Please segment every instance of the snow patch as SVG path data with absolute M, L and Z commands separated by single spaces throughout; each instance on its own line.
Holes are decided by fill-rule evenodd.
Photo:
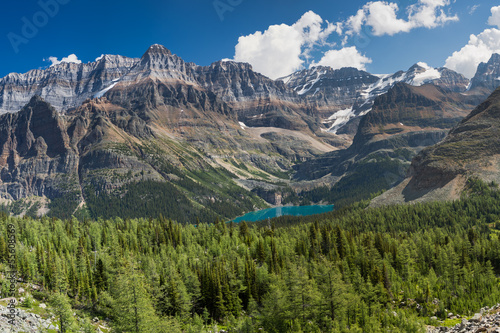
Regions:
M 93 97 L 95 98 L 99 98 L 103 97 L 105 93 L 112 89 L 118 82 L 121 79 L 116 79 L 112 81 L 113 83 L 109 86 L 96 93 Z
M 416 74 L 413 79 L 409 83 L 412 85 L 416 86 L 420 86 L 433 80 L 439 79 L 441 78 L 441 74 L 437 69 L 433 68 L 431 68 L 425 64 L 428 67 L 420 66 L 426 68 L 424 72 Z M 420 62 L 419 65 L 421 64 Z
M 351 108 L 340 110 L 336 112 L 327 119 L 329 123 L 330 122 L 333 121 L 333 123 L 328 130 L 328 132 L 335 134 L 337 134 L 337 131 L 351 119 L 356 116 L 354 112 L 352 106 Z
M 316 75 L 316 77 L 308 82 L 307 84 L 303 85 L 301 90 L 297 92 L 299 95 L 303 95 L 310 91 L 315 85 L 317 82 L 321 80 L 321 76 L 325 74 L 326 72 L 327 71 L 319 72 L 318 73 L 317 68 L 314 68 L 313 74 L 314 72 Z
M 244 130 L 249 127 L 247 126 L 242 122 L 239 122 L 239 124 L 241 128 L 242 129 Z
M 395 78 L 393 74 L 377 75 L 380 79 L 376 82 L 368 86 L 361 94 L 364 99 L 367 100 L 373 99 L 378 96 L 388 91 L 395 83 L 403 81 L 406 73 L 404 73 L 399 76 Z

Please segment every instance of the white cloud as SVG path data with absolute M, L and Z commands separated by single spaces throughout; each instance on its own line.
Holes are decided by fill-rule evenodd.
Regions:
M 491 10 L 492 15 L 489 17 L 488 22 L 489 25 L 496 26 L 499 28 L 500 28 L 500 6 L 495 6 L 497 7 L 492 7 Z
M 274 79 L 288 75 L 305 67 L 306 62 L 313 65 L 327 65 L 336 68 L 347 66 L 365 69 L 366 64 L 371 63 L 371 59 L 361 53 L 354 47 L 347 46 L 350 37 L 361 33 L 364 27 L 370 28 L 374 36 L 392 35 L 403 32 L 409 32 L 413 29 L 421 27 L 431 29 L 443 25 L 448 22 L 458 20 L 458 16 L 446 14 L 445 9 L 453 0 L 420 0 L 415 4 L 400 10 L 398 3 L 386 1 L 371 1 L 367 3 L 354 15 L 343 22 L 332 23 L 325 21 L 318 15 L 311 11 L 307 12 L 293 25 L 282 24 L 269 26 L 267 30 L 240 37 L 236 46 L 234 60 L 249 63 L 253 66 L 254 70 Z M 313 51 L 318 51 L 318 46 L 324 47 L 329 46 L 330 50 L 323 54 L 321 59 L 317 63 L 311 60 Z M 326 41 L 334 33 L 338 34 L 340 38 L 342 49 L 333 49 L 336 44 L 330 44 Z M 406 13 L 404 17 L 397 17 L 400 11 Z
M 50 57 L 49 56 L 48 61 L 52 62 L 50 67 L 57 65 L 61 63 L 75 63 L 79 64 L 83 62 L 82 61 L 78 59 L 76 55 L 75 54 L 71 54 L 70 56 L 64 57 L 60 60 L 59 61 L 57 57 Z
M 378 1 L 376 2 L 372 2 L 365 5 L 365 9 L 366 15 L 365 20 L 365 24 L 371 27 L 372 31 L 375 36 L 389 35 L 393 35 L 400 32 L 407 32 L 411 30 L 411 24 L 401 19 L 397 18 L 398 5 L 394 3 L 389 3 Z
M 460 50 L 453 53 L 446 61 L 445 66 L 464 75 L 468 78 L 472 78 L 475 74 L 478 66 L 481 62 L 487 62 L 494 53 L 500 53 L 500 30 L 494 28 L 487 29 L 477 35 L 472 34 L 467 45 L 466 45 Z M 490 8 L 492 14 L 488 20 L 488 24 L 499 27 L 500 29 L 500 6 Z
M 457 15 L 449 16 L 446 14 L 442 8 L 450 5 L 450 0 L 419 0 L 419 2 L 409 7 L 409 21 L 413 28 L 417 28 L 422 27 L 430 29 L 438 27 L 443 25 L 451 21 L 457 21 L 459 20 Z
M 346 47 L 340 50 L 331 50 L 326 52 L 321 60 L 317 63 L 313 63 L 310 67 L 319 66 L 329 66 L 335 69 L 339 69 L 345 67 L 353 67 L 357 68 L 361 70 L 366 70 L 365 65 L 371 63 L 372 61 L 371 59 L 363 55 L 354 47 Z
M 474 6 L 470 7 L 469 12 L 470 15 L 474 14 L 480 6 L 480 4 L 475 4 L 477 5 L 472 5 Z
M 430 29 L 435 28 L 451 21 L 459 21 L 456 15 L 450 16 L 446 14 L 442 8 L 450 5 L 450 0 L 420 0 L 415 4 L 407 7 L 408 16 L 406 19 L 398 18 L 399 8 L 397 4 L 384 1 L 367 2 L 355 15 L 350 17 L 346 23 L 347 29 L 346 31 L 347 35 L 359 34 L 364 26 L 370 27 L 374 36 L 392 35 L 403 32 L 408 32 L 413 29 L 422 27 Z
M 468 44 L 460 50 L 455 52 L 446 60 L 445 67 L 461 73 L 468 78 L 472 78 L 475 74 L 478 65 L 482 62 L 487 62 L 493 53 L 500 53 L 500 30 L 493 28 L 485 30 L 477 36 L 473 34 L 470 37 Z
M 275 79 L 289 74 L 302 68 L 305 61 L 309 56 L 309 54 L 315 45 L 325 45 L 328 37 L 334 32 L 342 33 L 342 25 L 326 22 L 326 28 L 323 28 L 323 19 L 312 11 L 308 11 L 296 23 L 290 26 L 285 24 L 270 26 L 266 31 L 262 32 L 258 31 L 253 34 L 240 37 L 236 46 L 234 60 L 241 62 L 248 62 L 253 66 L 254 70 Z

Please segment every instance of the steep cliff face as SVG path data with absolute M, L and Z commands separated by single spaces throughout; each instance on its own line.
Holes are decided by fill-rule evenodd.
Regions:
M 471 90 L 478 89 L 486 89 L 492 91 L 496 89 L 500 84 L 500 54 L 493 54 L 489 61 L 486 63 L 481 63 L 478 67 L 477 71 L 475 75 L 472 79 L 470 88 Z
M 61 63 L 44 70 L 33 70 L 23 74 L 13 73 L 8 75 L 0 80 L 0 113 L 11 112 L 16 112 L 29 102 L 32 97 L 36 95 L 40 96 L 59 111 L 65 111 L 80 106 L 86 99 L 91 98 L 128 72 L 139 60 L 122 56 L 104 55 L 99 60 L 87 64 Z
M 363 89 L 376 82 L 379 81 L 379 77 L 373 75 L 367 72 L 359 70 L 355 68 L 345 68 L 334 70 L 329 67 L 319 66 L 311 69 L 300 71 L 281 79 L 288 86 L 306 99 L 322 107 L 327 106 L 349 107 L 356 103 L 360 97 L 360 93 Z
M 464 102 L 464 98 L 459 94 L 451 93 L 435 85 L 427 85 L 415 87 L 402 83 L 398 83 L 385 94 L 380 96 L 374 101 L 373 110 L 362 119 L 353 144 L 355 149 L 372 141 L 383 140 L 390 136 L 409 132 L 431 130 L 449 130 L 467 115 L 472 106 Z
M 0 176 L 0 196 L 5 199 L 16 200 L 33 196 L 45 197 L 51 200 L 49 208 L 58 210 L 59 214 L 70 214 L 86 204 L 92 214 L 125 214 L 117 208 L 124 199 L 134 206 L 143 198 L 148 206 L 163 195 L 165 200 L 181 200 L 178 207 L 172 201 L 166 206 L 154 206 L 165 216 L 180 218 L 185 222 L 194 221 L 196 215 L 210 220 L 216 217 L 233 217 L 266 204 L 248 189 L 237 186 L 234 178 L 280 181 L 295 161 L 318 155 L 333 148 L 304 133 L 280 128 L 250 128 L 242 126 L 225 102 L 212 93 L 198 86 L 177 81 L 173 83 L 148 77 L 133 85 L 117 85 L 101 98 L 89 100 L 79 107 L 62 115 L 39 97 L 34 97 L 27 106 L 17 113 L 8 113 L 0 116 Z M 102 211 L 102 202 L 114 202 L 109 211 Z M 168 196 L 169 192 L 176 193 L 174 198 Z M 158 192 L 148 192 L 153 186 Z
M 280 81 L 274 81 L 258 73 L 254 72 L 251 65 L 244 63 L 238 63 L 230 61 L 218 61 L 206 67 L 197 67 L 196 72 L 196 77 L 199 84 L 203 87 L 214 92 L 218 96 L 226 102 L 236 104 L 242 102 L 247 102 L 260 99 L 279 99 L 292 102 L 298 102 L 298 96 L 289 89 Z
M 442 142 L 424 150 L 413 159 L 407 179 L 399 186 L 389 191 L 382 196 L 374 200 L 373 204 L 378 205 L 386 203 L 456 199 L 462 190 L 466 180 L 471 177 L 478 177 L 488 182 L 500 180 L 500 142 L 498 135 L 500 128 L 500 89 L 497 89 L 487 100 L 476 108 L 455 127 Z
M 449 91 L 462 93 L 466 91 L 469 87 L 470 81 L 464 76 L 452 70 L 445 68 L 439 68 L 439 72 L 441 75 L 439 79 L 432 82 L 433 84 L 445 89 Z
M 14 114 L 5 114 L 0 117 L 0 143 L 1 155 L 0 160 L 1 176 L 0 190 L 2 197 L 13 200 L 17 200 L 29 196 L 47 196 L 51 197 L 62 196 L 65 191 L 57 186 L 62 178 L 68 178 L 68 187 L 78 188 L 78 184 L 73 183 L 78 177 L 78 153 L 70 144 L 70 139 L 65 130 L 66 124 L 55 109 L 38 97 L 33 97 L 29 103 L 20 111 Z

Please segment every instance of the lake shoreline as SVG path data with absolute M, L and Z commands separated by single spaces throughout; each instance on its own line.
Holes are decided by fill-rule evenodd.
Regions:
M 237 223 L 245 221 L 248 222 L 256 222 L 282 216 L 308 216 L 313 215 L 320 214 L 332 211 L 334 209 L 334 205 L 319 205 L 297 206 L 292 206 L 289 205 L 285 206 L 280 206 L 256 211 L 250 212 L 246 214 L 233 219 L 229 222 L 233 222 Z

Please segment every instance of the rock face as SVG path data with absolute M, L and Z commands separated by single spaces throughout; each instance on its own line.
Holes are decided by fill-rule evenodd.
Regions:
M 16 333 L 20 332 L 31 333 L 36 333 L 45 331 L 47 329 L 55 330 L 58 329 L 58 325 L 54 323 L 49 319 L 42 319 L 39 315 L 27 312 L 23 310 L 17 309 L 14 320 L 14 326 L 9 322 L 10 318 L 7 316 L 11 313 L 8 308 L 0 305 L 0 332 L 9 332 Z
M 72 179 L 77 179 L 78 169 L 78 161 L 77 152 L 70 145 L 70 139 L 66 131 L 64 122 L 55 109 L 38 97 L 33 97 L 29 103 L 18 113 L 11 113 L 0 116 L 0 167 L 2 171 L 0 175 L 0 192 L 3 198 L 15 200 L 30 196 L 44 196 L 53 197 L 64 195 L 57 187 L 58 178 L 65 177 Z
M 292 88 L 295 92 L 311 102 L 313 102 L 320 106 L 335 106 L 344 108 L 351 106 L 356 103 L 359 98 L 359 93 L 366 87 L 379 81 L 379 77 L 373 75 L 367 72 L 359 70 L 355 68 L 345 68 L 334 70 L 329 67 L 319 66 L 311 69 L 303 70 L 281 79 L 288 86 Z
M 104 55 L 99 60 L 87 64 L 61 63 L 44 70 L 33 70 L 23 74 L 13 73 L 8 75 L 0 80 L 0 113 L 11 112 L 16 112 L 29 102 L 34 95 L 40 96 L 52 105 L 59 111 L 65 111 L 80 106 L 85 100 L 94 96 L 127 73 L 140 60 L 116 55 Z
M 476 89 L 485 89 L 491 91 L 495 90 L 500 84 L 500 54 L 493 54 L 489 61 L 486 63 L 481 63 L 478 67 L 477 71 L 475 75 L 471 81 L 471 90 Z
M 413 159 L 407 180 L 397 187 L 377 198 L 373 202 L 374 206 L 386 203 L 435 200 L 456 199 L 464 185 L 467 178 L 478 177 L 487 182 L 500 181 L 500 171 L 499 167 L 500 155 L 500 142 L 498 135 L 500 128 L 500 89 L 497 89 L 487 100 L 476 108 L 455 127 L 441 143 L 425 149 Z

